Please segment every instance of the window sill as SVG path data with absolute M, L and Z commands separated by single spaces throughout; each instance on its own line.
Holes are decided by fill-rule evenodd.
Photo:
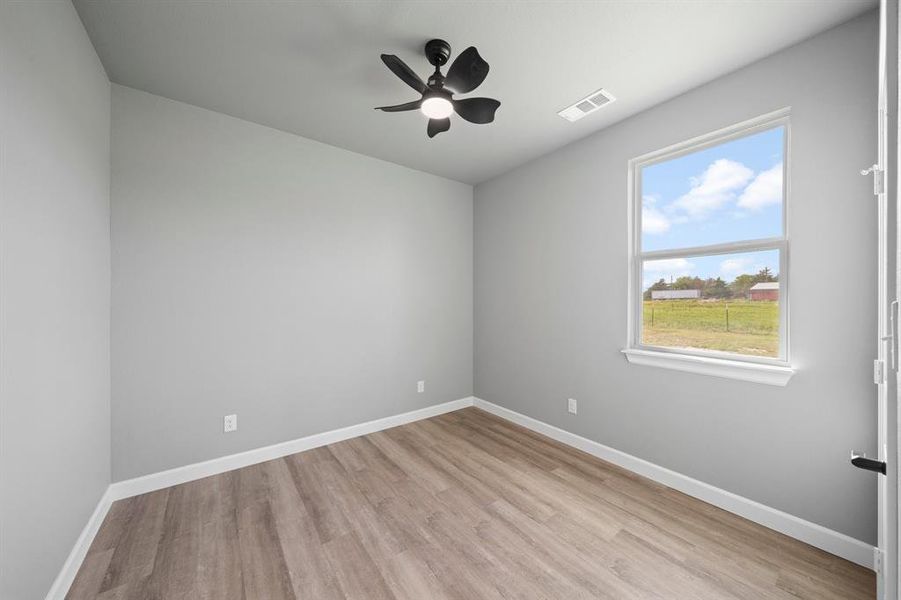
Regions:
M 630 363 L 738 380 L 777 386 L 785 386 L 796 371 L 792 367 L 747 362 L 716 358 L 637 349 L 625 349 L 621 350 Z

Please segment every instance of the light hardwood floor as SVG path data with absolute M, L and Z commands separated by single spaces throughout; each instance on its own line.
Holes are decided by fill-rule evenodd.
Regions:
M 456 412 L 114 503 L 69 593 L 67 599 L 207 599 L 211 600 L 504 598 L 729 599 L 801 598 L 847 600 L 875 598 L 875 580 L 872 572 L 543 437 L 472 407 Z

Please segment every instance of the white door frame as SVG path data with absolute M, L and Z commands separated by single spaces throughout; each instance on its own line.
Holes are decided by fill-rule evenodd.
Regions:
M 881 600 L 897 600 L 899 588 L 898 540 L 899 528 L 898 479 L 899 439 L 901 431 L 898 426 L 898 372 L 900 363 L 898 326 L 899 316 L 897 299 L 901 297 L 901 262 L 898 258 L 899 232 L 897 204 L 898 128 L 898 5 L 897 0 L 880 0 L 877 121 L 878 125 L 877 155 L 873 173 L 878 212 L 878 297 L 877 358 L 884 376 L 877 375 L 877 452 L 879 460 L 887 462 L 885 476 L 877 475 L 877 517 L 878 537 L 874 563 L 877 573 L 877 597 Z
M 886 175 L 883 195 L 889 216 L 888 231 L 894 243 L 892 255 L 894 259 L 893 271 L 894 277 L 894 299 L 901 299 L 901 213 L 898 209 L 899 187 L 901 168 L 901 141 L 898 115 L 901 108 L 901 96 L 899 92 L 899 75 L 901 71 L 901 46 L 899 42 L 901 14 L 897 0 L 880 0 L 880 34 L 885 41 L 880 44 L 880 60 L 883 64 L 880 86 L 884 87 L 880 97 L 884 99 L 883 124 Z M 901 390 L 898 384 L 897 372 L 901 363 L 901 356 L 896 356 L 896 368 L 892 381 L 895 388 L 888 390 L 885 430 L 887 447 L 885 452 L 887 467 L 884 520 L 880 527 L 884 532 L 878 549 L 884 560 L 881 577 L 886 600 L 896 600 L 901 594 L 901 513 L 901 479 L 899 469 L 901 462 Z M 898 353 L 899 346 L 896 338 L 893 349 Z M 899 325 L 895 322 L 896 336 Z

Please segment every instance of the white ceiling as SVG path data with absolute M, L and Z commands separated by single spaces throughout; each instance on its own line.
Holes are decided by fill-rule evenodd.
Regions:
M 646 0 L 492 2 L 488 1 L 375 1 L 73 0 L 112 81 L 407 166 L 468 183 L 480 182 L 862 13 L 876 5 L 876 0 Z M 490 64 L 490 73 L 479 89 L 467 96 L 491 96 L 503 102 L 492 125 L 473 125 L 453 116 L 451 130 L 430 140 L 426 135 L 426 118 L 418 112 L 385 114 L 372 107 L 415 100 L 418 95 L 393 75 L 379 60 L 380 53 L 397 54 L 425 79 L 431 69 L 422 52 L 423 43 L 434 36 L 450 41 L 455 54 L 473 44 Z M 559 118 L 556 112 L 602 86 L 618 97 L 616 102 L 573 124 Z

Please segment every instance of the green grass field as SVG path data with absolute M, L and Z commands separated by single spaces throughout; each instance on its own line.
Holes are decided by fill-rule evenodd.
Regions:
M 647 345 L 712 350 L 771 357 L 777 357 L 779 352 L 779 311 L 778 302 L 766 301 L 751 302 L 747 301 L 644 300 L 642 342 Z M 726 317 L 728 307 L 728 326 Z

